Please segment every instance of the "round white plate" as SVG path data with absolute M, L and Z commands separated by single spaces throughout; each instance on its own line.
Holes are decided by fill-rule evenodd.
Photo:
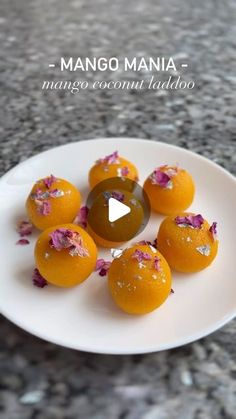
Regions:
M 74 143 L 52 149 L 27 160 L 10 171 L 0 181 L 0 235 L 1 239 L 0 254 L 1 260 L 0 305 L 1 313 L 23 329 L 46 340 L 71 348 L 100 353 L 115 354 L 129 354 L 151 352 L 183 345 L 207 335 L 222 326 L 236 315 L 235 245 L 236 220 L 235 216 L 236 198 L 236 179 L 223 169 L 205 158 L 183 149 L 170 145 L 145 140 L 109 138 Z M 31 237 L 29 246 L 15 246 L 18 236 L 15 229 L 17 221 L 25 218 L 24 203 L 34 181 L 50 174 L 68 179 L 79 187 L 85 200 L 88 192 L 87 177 L 88 171 L 96 159 L 115 150 L 132 161 L 139 168 L 141 183 L 155 166 L 167 163 L 172 164 L 178 163 L 191 172 L 196 183 L 196 196 L 190 211 L 201 213 L 211 222 L 218 221 L 220 245 L 219 254 L 211 267 L 197 274 L 187 275 L 173 273 L 173 287 L 175 291 L 159 309 L 145 316 L 132 316 L 124 314 L 115 306 L 108 293 L 106 277 L 100 277 L 95 273 L 84 283 L 72 289 L 62 289 L 51 286 L 40 289 L 32 285 L 31 276 L 34 266 L 33 251 L 37 232 Z M 147 227 L 137 239 L 154 239 L 159 225 L 163 217 L 153 214 Z M 100 250 L 100 257 L 111 259 L 109 250 Z

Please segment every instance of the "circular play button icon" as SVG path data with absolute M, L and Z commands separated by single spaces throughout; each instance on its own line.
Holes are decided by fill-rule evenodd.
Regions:
M 88 230 L 97 243 L 107 247 L 111 244 L 125 242 L 132 239 L 144 229 L 149 219 L 150 213 L 150 206 L 149 201 L 145 192 L 137 183 L 127 178 L 116 177 L 116 178 L 107 179 L 99 183 L 89 194 L 86 204 L 89 210 L 88 215 Z

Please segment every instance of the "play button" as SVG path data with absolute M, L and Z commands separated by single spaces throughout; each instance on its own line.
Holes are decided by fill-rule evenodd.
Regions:
M 131 208 L 130 207 L 111 197 L 108 202 L 108 216 L 109 222 L 114 222 L 119 219 L 123 217 L 131 212 Z
M 116 178 L 107 179 L 99 183 L 91 191 L 88 196 L 86 204 L 88 208 L 88 231 L 94 239 L 97 244 L 106 247 L 114 247 L 119 244 L 127 241 L 133 239 L 136 235 L 140 234 L 147 224 L 150 214 L 150 204 L 145 192 L 137 183 L 127 178 L 116 177 Z

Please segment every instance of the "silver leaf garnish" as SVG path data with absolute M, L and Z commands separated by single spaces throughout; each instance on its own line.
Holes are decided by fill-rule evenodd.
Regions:
M 114 259 L 118 258 L 122 255 L 123 251 L 122 249 L 118 249 L 112 248 L 111 251 L 111 255 Z
M 210 254 L 210 252 L 211 250 L 209 245 L 202 245 L 204 246 L 200 246 L 195 249 L 200 253 L 205 256 L 209 256 Z

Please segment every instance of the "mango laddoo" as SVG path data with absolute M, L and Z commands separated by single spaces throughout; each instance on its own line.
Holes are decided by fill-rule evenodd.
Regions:
M 122 157 L 121 158 L 116 150 L 112 154 L 98 160 L 96 162 L 92 167 L 89 172 L 89 182 L 91 190 L 99 183 L 107 179 L 112 178 L 119 177 L 124 178 L 128 178 L 134 181 L 138 181 L 138 171 L 134 164 Z
M 35 245 L 35 258 L 36 266 L 40 274 L 47 282 L 62 287 L 70 287 L 79 284 L 89 277 L 89 276 L 95 269 L 97 257 L 97 249 L 93 240 L 83 228 L 73 224 L 64 224 L 49 228 L 41 233 Z
M 193 180 L 190 174 L 185 170 L 176 166 L 163 165 L 155 169 L 152 173 L 146 180 L 144 184 L 144 189 L 150 201 L 151 208 L 155 211 L 162 214 L 169 215 L 186 210 L 191 204 L 194 198 L 195 188 Z
M 130 192 L 125 190 L 121 191 L 117 190 L 108 190 L 98 194 L 94 200 L 93 204 L 88 213 L 88 231 L 94 239 L 97 244 L 103 247 L 115 247 L 133 238 L 137 234 L 139 233 L 143 226 L 144 218 L 144 209 L 141 202 Z M 109 201 L 110 197 L 129 207 L 131 211 L 125 217 L 125 223 L 122 217 L 113 222 L 109 222 Z
M 195 215 L 191 213 L 182 213 L 177 216 L 169 216 L 164 219 L 160 226 L 157 237 L 157 248 L 164 256 L 168 262 L 171 268 L 175 269 L 176 271 L 190 273 L 202 270 L 210 265 L 216 257 L 218 249 L 217 228 L 217 223 L 215 222 L 210 226 L 208 222 L 199 214 Z
M 167 262 L 160 252 L 156 250 L 153 246 L 137 244 L 123 251 L 121 255 L 112 261 L 108 274 L 108 284 L 111 295 L 116 304 L 125 312 L 131 314 L 143 314 L 148 313 L 154 310 L 164 303 L 171 291 L 171 272 Z
M 72 184 L 66 180 L 57 178 L 52 175 L 40 180 L 35 183 L 26 201 L 26 208 L 28 216 L 34 226 L 41 230 L 48 228 L 54 225 L 73 222 L 79 210 L 81 203 L 81 196 L 79 190 Z

